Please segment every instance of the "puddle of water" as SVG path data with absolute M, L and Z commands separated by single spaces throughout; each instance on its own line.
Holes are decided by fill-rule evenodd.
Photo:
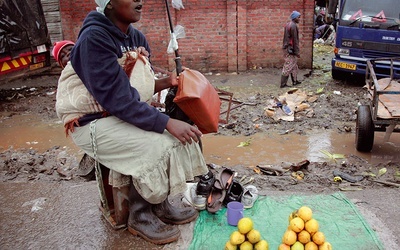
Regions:
M 320 150 L 325 150 L 333 154 L 353 154 L 361 157 L 372 163 L 376 163 L 384 161 L 400 161 L 400 134 L 393 133 L 387 143 L 383 142 L 384 132 L 375 132 L 375 139 L 373 149 L 371 153 L 361 153 L 356 150 L 354 144 L 355 133 L 340 134 L 335 132 L 323 131 L 315 131 L 305 135 L 290 134 L 280 135 L 276 133 L 260 134 L 256 134 L 248 137 L 242 136 L 224 136 L 208 134 L 203 136 L 202 140 L 206 162 L 226 166 L 239 165 L 250 166 L 266 164 L 278 164 L 282 162 L 299 162 L 306 159 L 314 162 L 330 160 Z M 10 118 L 0 120 L 0 150 L 4 150 L 10 147 L 17 148 L 31 148 L 42 152 L 54 146 L 66 147 L 71 153 L 79 154 L 79 150 L 74 144 L 71 139 L 66 137 L 64 133 L 64 129 L 61 123 L 57 121 L 45 123 L 33 115 L 15 115 Z M 236 147 L 241 143 L 249 140 L 251 145 L 243 147 Z
M 363 158 L 372 163 L 376 163 L 384 161 L 400 161 L 400 134 L 392 134 L 388 143 L 383 142 L 384 133 L 375 132 L 375 138 L 373 150 L 369 153 L 362 153 L 357 151 L 354 144 L 355 138 L 355 134 L 340 134 L 333 132 L 322 131 L 305 135 L 289 134 L 285 135 L 273 134 L 257 134 L 250 137 L 238 136 L 231 137 L 223 136 L 206 135 L 203 137 L 204 153 L 207 162 L 228 166 L 233 165 L 238 165 L 251 166 L 267 164 L 278 164 L 282 162 L 299 162 L 306 159 L 313 162 L 329 161 L 329 157 L 320 151 L 325 150 L 332 154 L 356 155 Z M 236 147 L 242 142 L 248 141 L 251 137 L 250 145 L 245 147 Z
M 70 138 L 65 137 L 64 128 L 59 120 L 46 123 L 42 121 L 37 117 L 33 115 L 14 115 L 10 118 L 4 118 L 0 120 L 0 150 L 5 150 L 10 147 L 17 148 L 21 148 L 34 149 L 43 152 L 54 146 L 59 146 L 69 148 L 73 150 L 78 150 Z

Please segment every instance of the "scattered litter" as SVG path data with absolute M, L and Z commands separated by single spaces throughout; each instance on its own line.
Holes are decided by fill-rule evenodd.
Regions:
M 339 91 L 334 91 L 332 92 L 336 95 L 341 95 L 341 92 Z
M 285 105 L 282 106 L 282 110 L 284 111 L 286 115 L 292 115 L 293 113 L 289 107 L 285 104 Z
M 248 140 L 244 142 L 240 142 L 240 144 L 236 147 L 242 147 L 249 146 L 251 142 L 251 138 L 249 139 Z
M 310 105 L 306 103 L 308 97 L 307 93 L 297 88 L 293 88 L 288 91 L 284 94 L 278 97 L 274 97 L 268 102 L 268 106 L 264 108 L 264 115 L 272 118 L 275 120 L 294 121 L 296 112 L 305 111 L 307 112 L 311 110 Z M 308 114 L 304 113 L 301 115 L 305 116 Z M 316 99 L 314 97 L 314 102 Z
M 358 182 L 364 179 L 364 176 L 353 176 L 349 174 L 342 172 L 338 170 L 334 170 L 333 173 L 333 174 L 336 178 L 337 176 L 344 180 L 348 181 L 353 183 Z
M 291 175 L 292 177 L 298 180 L 303 180 L 305 175 L 304 172 L 300 171 L 295 171 L 297 172 L 292 172 Z
M 335 176 L 333 180 L 335 182 L 342 182 L 342 178 L 339 176 Z
M 307 103 L 301 103 L 301 104 L 295 107 L 295 112 L 300 112 L 309 108 L 310 108 L 310 105 Z
M 40 142 L 34 141 L 30 142 L 26 142 L 27 145 L 35 145 L 39 143 Z
M 330 160 L 334 160 L 336 162 L 337 159 L 344 159 L 345 157 L 345 155 L 343 154 L 332 154 L 325 150 L 320 150 L 322 153 L 329 157 Z
M 378 172 L 377 178 L 378 177 L 384 175 L 387 171 L 387 169 L 385 168 L 381 168 Z
M 279 135 L 282 135 L 289 134 L 289 133 L 294 131 L 294 129 L 288 129 L 290 130 L 285 130 L 279 133 Z
M 314 103 L 318 98 L 318 96 L 312 96 L 308 98 L 307 101 L 311 103 Z
M 342 127 L 344 128 L 345 132 L 351 132 L 352 131 L 351 127 L 347 126 Z
M 244 186 L 254 181 L 254 178 L 252 177 L 247 178 L 247 176 L 245 175 L 240 179 L 239 183 L 243 186 Z
M 316 92 L 318 94 L 320 94 L 324 92 L 324 88 L 322 87 L 323 88 L 318 88 Z
M 40 198 L 26 202 L 21 206 L 23 207 L 28 206 L 32 206 L 31 211 L 31 212 L 35 212 L 44 208 L 40 207 L 43 206 L 47 200 L 48 199 L 44 197 L 40 197 Z
M 260 173 L 268 175 L 277 176 L 283 175 L 285 171 L 281 168 L 274 167 L 270 165 L 256 165 L 258 166 L 254 167 L 254 171 L 260 174 Z
M 302 160 L 304 161 L 301 161 L 296 164 L 294 164 L 289 167 L 291 171 L 298 171 L 303 169 L 307 170 L 308 168 L 309 163 L 310 165 L 310 161 L 306 160 Z
M 325 42 L 326 41 L 321 38 L 319 38 L 314 40 L 314 44 L 324 44 Z

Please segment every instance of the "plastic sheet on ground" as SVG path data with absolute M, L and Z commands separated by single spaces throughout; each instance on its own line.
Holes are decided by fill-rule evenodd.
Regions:
M 265 115 L 271 117 L 275 120 L 294 121 L 295 117 L 295 113 L 305 111 L 303 115 L 307 115 L 308 112 L 312 110 L 307 102 L 308 97 L 307 93 L 296 88 L 293 88 L 284 94 L 279 96 L 278 100 L 270 100 L 268 106 L 264 109 L 266 110 Z M 277 101 L 282 102 L 286 102 L 287 106 L 291 112 L 288 113 L 283 111 L 282 108 L 277 108 Z
M 333 249 L 348 250 L 367 250 L 385 249 L 375 233 L 371 228 L 352 202 L 347 199 L 343 193 L 335 193 L 330 195 L 297 196 L 286 196 L 274 197 L 260 196 L 253 207 L 244 211 L 244 216 L 252 218 L 254 223 L 254 228 L 260 231 L 262 238 L 266 240 L 269 244 L 269 249 L 277 249 L 288 226 L 288 217 L 290 213 L 304 205 L 309 206 L 313 211 L 313 216 L 319 223 L 319 230 L 325 234 L 326 240 L 332 244 Z M 213 215 L 203 210 L 196 222 L 193 233 L 193 239 L 189 249 L 196 250 L 224 249 L 225 244 L 231 233 L 238 228 L 227 224 L 226 213 L 226 207 Z

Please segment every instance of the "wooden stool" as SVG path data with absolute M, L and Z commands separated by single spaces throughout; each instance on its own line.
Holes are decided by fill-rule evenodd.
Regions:
M 102 201 L 100 204 L 100 209 L 104 217 L 110 224 L 115 230 L 126 228 L 128 220 L 129 214 L 129 186 L 125 186 L 120 188 L 114 187 L 108 184 L 109 182 L 109 174 L 110 170 L 104 166 L 100 164 L 101 174 L 103 182 L 104 192 L 105 190 L 106 201 L 108 205 L 108 212 Z

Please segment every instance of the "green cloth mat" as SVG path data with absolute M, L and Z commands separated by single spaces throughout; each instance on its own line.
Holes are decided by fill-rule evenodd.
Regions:
M 262 238 L 268 242 L 270 250 L 276 250 L 281 243 L 283 235 L 289 224 L 288 219 L 290 213 L 304 205 L 310 207 L 313 211 L 313 218 L 319 222 L 319 230 L 325 234 L 326 240 L 332 244 L 333 249 L 338 250 L 366 250 L 385 249 L 375 233 L 371 228 L 352 202 L 345 197 L 342 193 L 335 193 L 330 195 L 326 195 L 298 196 L 300 195 L 274 197 L 260 196 L 252 208 L 244 210 L 244 216 L 252 218 L 254 224 L 254 228 L 260 231 Z M 214 214 L 210 214 L 206 210 L 201 211 L 194 228 L 193 237 L 189 249 L 194 250 L 214 250 L 223 249 L 231 234 L 237 227 L 231 226 L 227 223 L 226 212 L 226 207 Z

